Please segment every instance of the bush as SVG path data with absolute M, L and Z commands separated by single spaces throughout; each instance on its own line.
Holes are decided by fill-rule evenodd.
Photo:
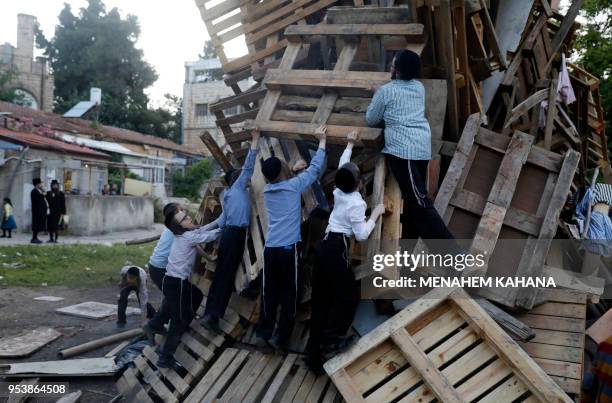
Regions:
M 213 174 L 213 165 L 210 159 L 203 159 L 190 167 L 184 172 L 177 172 L 172 175 L 173 193 L 174 197 L 185 197 L 194 202 L 198 201 L 200 197 L 200 191 L 203 185 Z

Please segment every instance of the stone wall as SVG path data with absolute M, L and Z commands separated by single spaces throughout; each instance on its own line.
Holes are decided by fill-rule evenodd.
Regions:
M 74 235 L 89 236 L 141 228 L 149 228 L 153 226 L 154 220 L 154 199 L 147 197 L 115 196 L 81 196 L 67 195 L 66 199 L 69 218 L 69 234 Z

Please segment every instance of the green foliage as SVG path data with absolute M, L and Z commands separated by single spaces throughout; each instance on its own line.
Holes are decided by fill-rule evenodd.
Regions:
M 92 287 L 104 284 L 117 284 L 119 280 L 119 271 L 125 264 L 133 264 L 141 267 L 146 264 L 151 253 L 155 243 L 150 244 L 129 246 L 118 244 L 112 246 L 96 245 L 56 245 L 52 247 L 28 246 L 0 247 L 0 276 L 4 277 L 0 282 L 0 287 L 11 286 L 19 286 L 40 287 L 42 283 L 52 286 L 62 285 L 67 287 L 78 288 Z M 19 268 L 8 268 L 4 264 L 15 264 L 19 264 Z
M 144 90 L 157 81 L 158 76 L 154 69 L 144 58 L 143 51 L 135 46 L 140 34 L 140 27 L 137 17 L 133 15 L 121 16 L 118 10 L 114 8 L 107 12 L 103 0 L 88 0 L 88 5 L 80 9 L 78 15 L 73 14 L 71 7 L 66 3 L 59 15 L 54 37 L 48 41 L 39 30 L 36 36 L 38 47 L 45 49 L 45 55 L 49 57 L 55 80 L 55 112 L 64 113 L 79 101 L 89 98 L 90 87 L 102 88 L 102 105 L 99 118 L 101 123 L 133 130 L 175 140 L 180 138 L 180 126 L 176 126 L 177 117 L 175 111 L 162 108 L 152 109 L 148 107 L 149 99 Z
M 199 58 L 204 59 L 212 58 L 216 58 L 219 56 L 218 55 L 211 40 L 206 40 L 203 48 L 203 52 L 199 57 Z
M 213 165 L 210 159 L 204 159 L 189 167 L 188 167 L 185 173 L 179 171 L 173 174 L 172 178 L 173 188 L 173 195 L 176 197 L 185 197 L 193 201 L 197 201 L 200 197 L 200 191 L 203 185 L 213 174 Z
M 581 13 L 584 18 L 583 25 L 576 42 L 576 53 L 578 64 L 600 79 L 600 89 L 606 121 L 606 132 L 608 139 L 612 141 L 612 83 L 611 79 L 612 69 L 612 0 L 584 0 Z

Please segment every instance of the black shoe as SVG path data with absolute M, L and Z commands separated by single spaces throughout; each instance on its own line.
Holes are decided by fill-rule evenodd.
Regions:
M 54 243 L 54 240 L 52 239 L 50 239 L 46 242 L 49 243 Z
M 303 360 L 308 369 L 312 371 L 315 375 L 319 376 L 325 374 L 325 371 L 323 367 L 323 360 L 321 357 L 317 357 L 309 355 L 307 355 Z
M 0 238 L 5 238 L 8 236 L 4 235 L 1 235 Z
M 281 339 L 277 336 L 273 336 L 269 341 L 269 343 L 275 350 L 281 354 L 283 354 L 287 353 L 287 341 Z
M 126 322 L 119 322 L 119 320 L 116 324 L 116 326 L 118 329 L 122 329 L 126 327 Z
M 215 333 L 222 334 L 223 332 L 221 328 L 219 326 L 219 320 L 208 315 L 205 315 L 201 321 L 200 320 L 200 325 L 206 329 L 210 331 Z
M 30 243 L 33 244 L 42 244 L 43 242 L 38 239 L 32 239 Z
M 157 332 L 151 328 L 148 324 L 147 324 L 142 327 L 144 333 L 147 338 L 148 341 L 151 346 L 155 346 L 156 344 L 155 339 L 155 335 Z
M 354 335 L 349 335 L 351 336 L 340 338 L 335 342 L 325 345 L 324 345 L 322 349 L 326 356 L 332 356 L 343 352 L 349 348 L 352 345 L 356 338 Z
M 159 368 L 168 369 L 172 369 L 177 372 L 178 372 L 183 368 L 181 364 L 173 357 L 169 358 L 170 359 L 160 357 L 155 365 Z

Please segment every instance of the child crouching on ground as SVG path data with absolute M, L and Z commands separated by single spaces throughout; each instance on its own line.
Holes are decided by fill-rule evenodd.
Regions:
M 120 285 L 121 289 L 118 301 L 118 311 L 117 328 L 124 328 L 126 324 L 126 313 L 129 294 L 133 291 L 136 293 L 142 314 L 142 318 L 143 322 L 150 318 L 155 314 L 155 310 L 148 301 L 147 276 L 146 272 L 142 268 L 127 265 L 123 267 L 120 272 L 121 278 Z

